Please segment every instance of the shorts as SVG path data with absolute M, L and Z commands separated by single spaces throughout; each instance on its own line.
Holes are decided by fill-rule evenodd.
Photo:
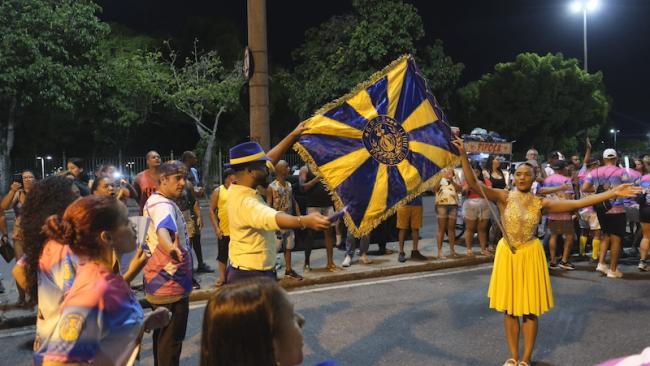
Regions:
M 626 207 L 625 206 L 626 218 L 627 221 L 632 223 L 636 223 L 640 221 L 640 216 L 639 207 L 637 206 Z
M 464 216 L 465 220 L 486 220 L 490 218 L 490 213 L 488 203 L 486 199 L 480 198 L 465 199 L 463 206 Z
M 571 220 L 549 220 L 549 230 L 552 235 L 574 235 L 574 222 Z
M 605 213 L 602 214 L 598 213 L 598 219 L 602 229 L 603 234 L 615 235 L 621 238 L 625 237 L 627 223 L 626 218 L 626 214 L 624 213 L 605 214 Z
M 326 206 L 322 207 L 307 207 L 307 211 L 306 212 L 308 215 L 314 212 L 317 212 L 324 216 L 328 217 L 334 215 L 335 213 L 333 206 Z M 336 222 L 335 222 L 331 224 L 332 227 L 336 225 Z
M 187 210 L 182 212 L 184 218 L 186 223 L 186 228 L 188 237 L 191 238 L 197 235 L 198 230 L 197 229 L 196 221 L 192 215 L 192 211 L 191 210 Z
M 650 206 L 649 206 L 643 205 L 645 206 L 641 206 L 639 212 L 639 221 L 642 223 L 650 223 Z
M 586 211 L 580 213 L 580 227 L 584 229 L 588 229 L 592 231 L 601 229 L 600 223 L 599 223 L 597 215 L 595 211 Z
M 276 231 L 275 234 L 276 242 L 275 240 L 276 251 L 287 250 L 292 250 L 295 246 L 295 235 L 293 230 L 284 230 L 282 231 Z
M 217 261 L 224 264 L 227 264 L 229 255 L 229 247 L 230 237 L 228 236 L 222 236 L 222 238 L 221 239 L 217 239 L 218 241 L 218 250 Z
M 419 205 L 415 206 L 406 205 L 401 207 L 397 211 L 397 228 L 405 230 L 410 229 L 419 229 L 422 227 L 423 215 L 423 206 Z
M 458 210 L 458 206 L 456 205 L 436 205 L 436 211 L 438 219 L 456 218 Z

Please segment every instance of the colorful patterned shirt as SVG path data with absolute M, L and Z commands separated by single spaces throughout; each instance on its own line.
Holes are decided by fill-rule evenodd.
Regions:
M 48 348 L 49 344 L 60 318 L 60 308 L 64 298 L 74 283 L 79 259 L 68 246 L 49 239 L 44 246 L 39 260 L 38 283 L 38 304 L 33 358 L 35 366 L 42 364 L 44 355 Z
M 187 234 L 186 224 L 181 211 L 174 202 L 158 193 L 154 193 L 147 201 L 144 207 L 144 216 L 151 218 L 152 223 L 149 227 L 146 243 L 150 251 L 151 255 L 144 268 L 144 289 L 147 300 L 156 304 L 164 304 L 176 302 L 182 298 L 188 296 L 192 289 L 192 263 L 191 248 Z M 157 233 L 158 229 L 167 229 L 173 241 L 178 233 L 179 241 L 179 247 L 183 255 L 183 260 L 180 262 L 173 259 L 158 246 L 159 241 Z
M 67 363 L 92 363 L 100 365 L 125 365 L 131 359 L 139 342 L 144 320 L 143 310 L 126 281 L 120 276 L 90 260 L 82 260 L 77 268 L 77 276 L 61 307 L 61 316 L 47 348 L 44 359 L 48 361 Z
M 650 205 L 650 174 L 647 174 L 642 176 L 639 180 L 639 186 L 643 188 L 643 193 L 645 194 L 646 204 L 646 205 Z
M 601 186 L 606 190 L 627 182 L 629 181 L 629 176 L 624 169 L 616 166 L 608 165 L 606 166 L 599 167 L 592 169 L 585 179 L 585 182 L 588 182 L 594 186 L 594 188 Z M 625 213 L 624 203 L 624 199 L 620 198 L 612 201 L 612 208 L 607 212 L 608 214 L 621 213 Z
M 544 179 L 543 187 L 558 187 L 566 184 L 572 187 L 572 182 L 570 177 L 567 177 L 560 174 L 553 174 Z M 565 191 L 555 193 L 547 196 L 550 199 L 564 200 L 573 198 L 573 191 L 571 187 Z M 571 212 L 563 212 L 561 213 L 551 213 L 547 215 L 550 220 L 571 220 Z
M 285 181 L 284 185 L 280 184 L 279 180 L 274 180 L 269 186 L 272 191 L 273 199 L 272 206 L 275 210 L 284 212 L 292 215 L 293 209 L 293 201 L 292 188 L 291 184 Z

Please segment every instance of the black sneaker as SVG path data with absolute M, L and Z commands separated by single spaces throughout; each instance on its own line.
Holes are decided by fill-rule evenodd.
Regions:
M 204 262 L 200 264 L 199 264 L 196 270 L 197 273 L 213 273 L 216 271 L 213 269 Z
M 398 261 L 402 263 L 406 261 L 406 257 L 404 252 L 400 252 L 398 257 Z
M 289 270 L 291 271 L 285 271 L 285 272 L 284 276 L 290 278 L 297 280 L 303 280 L 303 277 L 297 273 L 293 270 Z
M 3 285 L 1 279 L 0 282 L 0 294 L 4 293 L 5 291 L 5 289 Z
M 567 261 L 568 262 L 560 261 L 558 264 L 559 267 L 566 270 L 575 270 L 576 268 L 571 262 Z
M 428 260 L 428 258 L 420 253 L 419 250 L 413 250 L 410 257 L 411 259 L 420 261 L 424 261 Z
M 195 290 L 197 290 L 201 288 L 199 283 L 196 279 L 196 278 L 193 277 L 192 280 L 192 288 Z
M 560 268 L 557 263 L 553 262 L 549 262 L 549 269 L 554 270 L 558 270 Z

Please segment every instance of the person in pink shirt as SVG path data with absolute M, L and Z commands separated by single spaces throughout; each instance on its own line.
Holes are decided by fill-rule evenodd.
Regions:
M 481 193 L 470 188 L 466 177 L 463 187 L 463 193 L 467 195 L 463 204 L 464 220 L 466 226 L 465 239 L 468 257 L 474 255 L 472 248 L 474 235 L 478 231 L 479 244 L 481 249 L 481 253 L 486 256 L 491 256 L 491 253 L 487 250 L 488 234 L 488 226 L 490 215 L 490 210 L 488 201 L 484 199 Z M 482 182 L 487 187 L 491 187 L 491 182 L 487 177 L 483 177 L 482 171 L 479 166 L 474 166 L 473 171 L 478 180 Z
M 550 234 L 549 247 L 550 258 L 549 269 L 556 269 L 561 268 L 567 270 L 574 270 L 575 266 L 569 261 L 570 253 L 574 238 L 574 232 L 573 221 L 571 212 L 563 212 L 559 213 L 552 213 L 548 214 Z M 544 187 L 564 187 L 564 189 L 557 191 L 553 194 L 548 196 L 549 199 L 565 200 L 574 198 L 571 179 L 569 175 L 566 162 L 558 159 L 552 167 L 555 173 L 544 179 Z M 564 241 L 564 250 L 560 261 L 558 262 L 556 256 L 556 248 L 558 236 L 562 236 Z
M 134 180 L 134 188 L 137 195 L 137 199 L 141 214 L 147 200 L 158 188 L 158 183 L 160 174 L 159 170 L 161 163 L 161 158 L 157 151 L 149 151 L 146 156 L 147 169 L 137 174 Z
M 627 222 L 624 199 L 620 198 L 613 200 L 608 200 L 608 206 L 598 205 L 594 206 L 600 223 L 604 237 L 600 250 L 599 263 L 596 270 L 606 275 L 610 278 L 620 278 L 624 275 L 617 269 L 622 239 L 625 234 Z M 617 166 L 618 155 L 614 149 L 606 149 L 603 153 L 604 166 L 593 169 L 587 176 L 581 190 L 584 192 L 602 192 L 613 188 L 629 181 L 629 176 L 624 169 Z M 610 268 L 605 262 L 606 254 L 611 244 L 611 253 Z
M 650 247 L 650 174 L 644 174 L 639 180 L 639 186 L 643 189 L 643 193 L 637 199 L 639 206 L 639 218 L 643 235 L 640 245 L 640 260 L 638 265 L 639 271 L 649 271 L 650 269 L 646 261 Z

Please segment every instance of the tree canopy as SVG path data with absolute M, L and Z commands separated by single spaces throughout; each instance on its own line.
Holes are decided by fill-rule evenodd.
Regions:
M 588 134 L 594 136 L 606 122 L 610 106 L 605 90 L 602 73 L 589 74 L 580 68 L 577 60 L 564 58 L 563 54 L 549 54 L 542 56 L 532 53 L 522 53 L 512 62 L 497 64 L 492 73 L 485 74 L 480 80 L 471 83 L 459 90 L 460 106 L 456 121 L 465 132 L 476 126 L 499 132 L 517 141 L 516 150 L 521 152 L 532 146 L 545 152 L 554 149 L 576 149 L 578 142 Z
M 464 65 L 455 63 L 443 52 L 442 41 L 437 41 L 432 45 L 422 44 L 424 34 L 422 19 L 414 6 L 399 0 L 374 1 L 370 0 L 353 0 L 353 13 L 334 16 L 319 26 L 306 31 L 304 44 L 294 51 L 292 55 L 296 65 L 294 70 L 284 78 L 290 93 L 290 103 L 295 112 L 303 119 L 322 105 L 346 93 L 356 85 L 404 54 L 413 54 L 432 91 L 445 106 L 458 82 Z

